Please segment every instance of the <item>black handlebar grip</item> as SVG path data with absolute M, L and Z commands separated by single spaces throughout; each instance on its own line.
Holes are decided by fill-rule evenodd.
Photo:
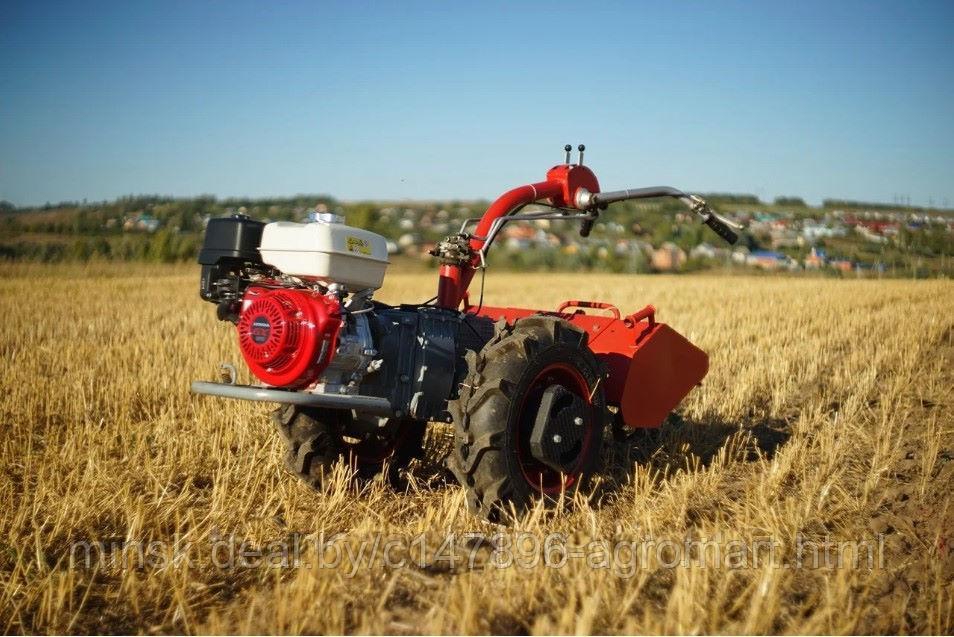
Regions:
M 728 243 L 733 245 L 737 242 L 738 238 L 737 234 L 727 225 L 713 215 L 709 215 L 707 219 L 703 222 L 724 240 Z

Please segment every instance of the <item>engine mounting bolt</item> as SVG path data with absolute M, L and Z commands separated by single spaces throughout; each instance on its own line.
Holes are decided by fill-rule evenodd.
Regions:
M 579 426 L 583 426 L 583 421 L 582 417 L 577 416 L 579 417 L 575 417 L 573 421 L 575 425 Z
M 562 442 L 562 438 L 559 434 L 555 434 L 552 439 L 554 443 L 558 444 Z

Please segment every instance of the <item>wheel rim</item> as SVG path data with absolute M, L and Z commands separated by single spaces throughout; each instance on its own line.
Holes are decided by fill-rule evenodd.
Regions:
M 572 471 L 566 474 L 562 474 L 536 459 L 531 453 L 530 438 L 535 418 L 541 403 L 544 391 L 549 387 L 559 385 L 583 399 L 588 406 L 592 406 L 592 399 L 587 382 L 576 368 L 564 363 L 553 363 L 545 367 L 534 377 L 523 396 L 517 422 L 516 449 L 517 460 L 522 474 L 526 482 L 536 490 L 546 494 L 557 494 L 575 484 L 580 476 L 591 442 L 593 428 L 592 409 L 588 409 L 584 424 L 585 429 L 580 449 Z

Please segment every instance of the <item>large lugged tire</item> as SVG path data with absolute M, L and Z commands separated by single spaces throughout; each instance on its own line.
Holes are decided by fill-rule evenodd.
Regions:
M 536 497 L 551 499 L 583 489 L 593 474 L 598 470 L 606 411 L 602 382 L 603 369 L 588 347 L 588 334 L 566 321 L 555 317 L 539 315 L 517 320 L 513 326 L 503 325 L 479 353 L 468 352 L 468 375 L 461 387 L 459 398 L 448 403 L 455 425 L 455 441 L 447 465 L 467 492 L 468 507 L 476 514 L 495 521 L 513 508 L 518 513 L 528 508 Z M 533 456 L 529 443 L 530 432 L 545 393 L 556 384 L 584 401 L 582 431 L 577 456 L 569 455 L 566 466 L 573 468 L 566 472 L 558 472 Z
M 421 455 L 425 423 L 408 420 L 397 424 L 394 436 L 389 439 L 371 438 L 352 443 L 342 436 L 349 414 L 341 411 L 299 407 L 292 405 L 283 405 L 272 412 L 272 419 L 286 443 L 285 464 L 288 470 L 314 489 L 320 489 L 324 479 L 329 476 L 337 463 L 343 460 L 349 464 L 355 479 L 361 481 L 370 480 L 386 469 L 385 479 L 394 487 L 401 487 L 401 472 L 413 458 Z

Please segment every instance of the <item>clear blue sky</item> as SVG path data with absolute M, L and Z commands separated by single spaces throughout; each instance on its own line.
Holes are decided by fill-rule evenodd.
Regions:
M 489 198 L 510 187 L 542 178 L 546 169 L 561 158 L 563 144 L 583 142 L 604 189 L 663 184 L 703 191 L 753 192 L 765 198 L 792 195 L 890 201 L 904 194 L 914 203 L 954 204 L 954 2 L 725 2 L 521 3 L 394 2 L 381 4 L 302 2 L 89 2 L 62 4 L 8 0 L 0 4 L 0 198 L 23 204 L 113 197 L 131 193 L 246 195 L 328 193 L 341 198 Z

